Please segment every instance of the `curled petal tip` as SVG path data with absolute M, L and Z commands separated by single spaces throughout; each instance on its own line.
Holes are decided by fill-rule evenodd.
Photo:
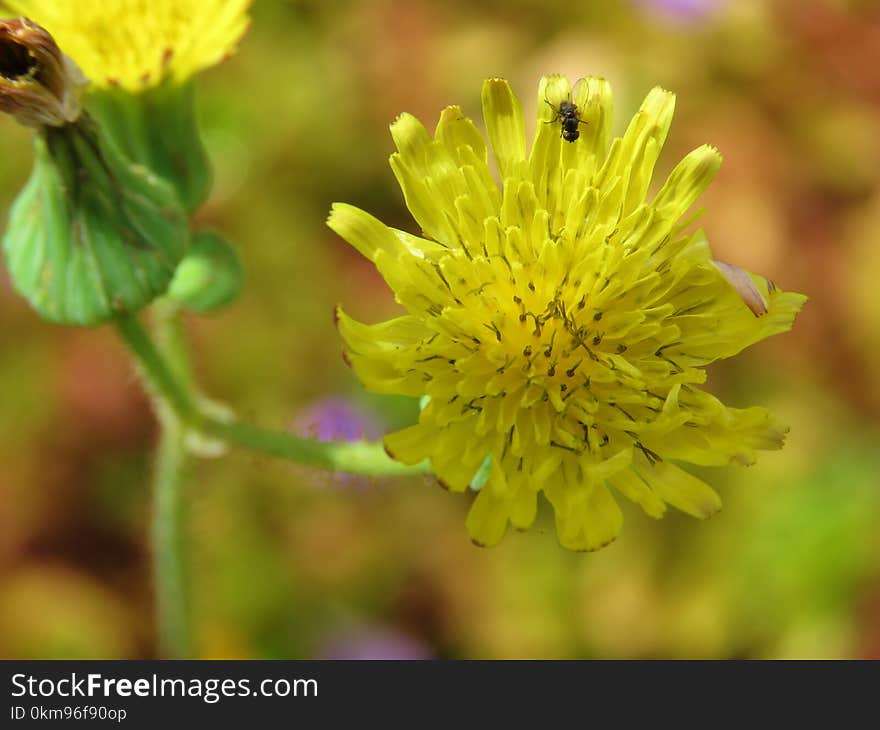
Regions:
M 737 266 L 713 259 L 713 264 L 736 291 L 753 314 L 758 318 L 768 313 L 768 303 L 746 271 Z

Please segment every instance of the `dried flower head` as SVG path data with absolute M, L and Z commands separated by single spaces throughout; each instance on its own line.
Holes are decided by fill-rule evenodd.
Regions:
M 61 51 L 50 34 L 40 26 L 25 18 L 0 20 L 0 111 L 12 115 L 22 124 L 33 127 L 46 126 L 62 126 L 76 120 L 81 112 L 79 93 L 88 84 L 77 65 Z
M 745 274 L 766 306 L 766 314 L 756 317 L 740 296 L 744 282 L 732 285 L 714 262 L 702 232 L 690 233 L 682 218 L 717 173 L 721 157 L 706 145 L 684 157 L 652 200 L 645 197 L 672 118 L 674 95 L 657 87 L 650 92 L 624 135 L 609 144 L 611 89 L 603 79 L 589 78 L 572 90 L 566 79 L 551 75 L 539 84 L 537 133 L 528 155 L 522 109 L 506 80 L 488 79 L 483 88 L 483 114 L 503 184 L 494 181 L 483 136 L 456 106 L 443 111 L 433 139 L 414 117 L 404 114 L 391 127 L 398 150 L 390 162 L 423 237 L 391 229 L 358 208 L 335 204 L 328 224 L 376 265 L 408 313 L 390 321 L 368 326 L 338 312 L 347 360 L 370 390 L 431 397 L 415 425 L 384 438 L 393 457 L 410 465 L 428 457 L 439 479 L 454 491 L 465 491 L 488 454 L 491 470 L 471 509 L 466 525 L 475 543 L 490 545 L 500 542 L 509 524 L 524 530 L 534 522 L 539 492 L 553 504 L 560 543 L 575 550 L 595 550 L 614 540 L 623 520 L 612 490 L 638 503 L 649 516 L 661 517 L 667 503 L 699 518 L 708 517 L 721 507 L 716 492 L 673 462 L 703 465 L 752 464 L 757 450 L 781 448 L 786 430 L 764 408 L 733 409 L 698 387 L 706 378 L 705 366 L 789 328 L 806 297 L 772 288 L 765 279 Z M 583 122 L 573 143 L 562 138 L 556 109 L 564 99 L 574 103 Z

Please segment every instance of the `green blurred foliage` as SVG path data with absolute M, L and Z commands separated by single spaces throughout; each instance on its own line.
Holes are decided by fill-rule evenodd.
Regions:
M 256 0 L 252 29 L 235 57 L 200 79 L 198 106 L 216 185 L 197 222 L 224 232 L 240 253 L 247 283 L 236 303 L 214 315 L 188 319 L 198 372 L 207 393 L 236 406 L 243 417 L 283 429 L 317 399 L 342 396 L 368 409 L 390 429 L 415 418 L 415 403 L 365 394 L 342 362 L 332 317 L 335 302 L 368 322 L 387 317 L 397 306 L 371 266 L 323 226 L 331 201 L 348 201 L 401 228 L 415 230 L 386 162 L 392 148 L 386 125 L 403 110 L 415 113 L 431 127 L 443 107 L 454 102 L 478 119 L 481 80 L 495 75 L 510 78 L 530 113 L 541 74 L 604 75 L 614 84 L 618 128 L 655 83 L 678 91 L 678 112 L 657 173 L 661 178 L 682 154 L 706 141 L 719 146 L 726 159 L 705 201 L 704 225 L 717 257 L 762 273 L 811 298 L 792 332 L 711 369 L 709 388 L 733 405 L 767 404 L 792 425 L 787 447 L 747 469 L 706 470 L 724 498 L 725 509 L 706 524 L 674 513 L 656 523 L 626 504 L 624 533 L 614 545 L 593 555 L 571 554 L 558 547 L 547 511 L 532 532 L 511 534 L 497 549 L 481 550 L 468 543 L 463 525 L 469 497 L 446 494 L 427 479 L 370 482 L 324 475 L 242 452 L 191 464 L 188 491 L 190 560 L 200 657 L 314 657 L 339 635 L 391 631 L 438 657 L 880 657 L 880 287 L 880 14 L 875 3 L 763 1 L 487 2 Z M 156 437 L 152 416 L 120 346 L 107 329 L 70 331 L 44 324 L 12 293 L 5 272 L 0 285 L 0 656 L 137 658 L 155 655 L 149 558 L 149 456 Z M 6 209 L 30 171 L 29 131 L 0 119 L 0 197 Z

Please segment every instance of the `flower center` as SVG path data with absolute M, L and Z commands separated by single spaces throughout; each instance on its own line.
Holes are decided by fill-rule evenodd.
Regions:
M 460 278 L 460 291 L 455 292 L 477 330 L 470 333 L 481 343 L 480 351 L 499 368 L 499 372 L 509 374 L 509 386 L 538 384 L 542 387 L 570 394 L 576 389 L 590 386 L 591 378 L 615 366 L 609 355 L 622 356 L 628 348 L 615 324 L 615 317 L 607 317 L 601 303 L 608 303 L 602 295 L 608 284 L 562 268 L 549 272 L 545 262 L 512 265 L 500 257 L 477 262 L 492 269 L 490 283 L 465 289 L 476 282 L 469 277 Z
M 423 373 L 427 391 L 441 420 L 475 414 L 477 432 L 490 430 L 512 443 L 517 427 L 535 432 L 538 441 L 579 454 L 590 451 L 597 459 L 626 446 L 636 446 L 653 458 L 640 442 L 639 432 L 660 414 L 672 383 L 681 369 L 663 354 L 663 347 L 679 333 L 663 323 L 673 306 L 654 303 L 656 273 L 623 275 L 620 270 L 603 266 L 602 254 L 590 258 L 568 256 L 566 250 L 550 242 L 536 259 L 503 255 L 451 256 L 434 267 L 455 304 L 429 307 L 437 334 L 423 341 L 415 367 Z

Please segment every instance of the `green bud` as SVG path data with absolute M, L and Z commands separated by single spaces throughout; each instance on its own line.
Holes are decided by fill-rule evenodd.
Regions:
M 193 239 L 189 252 L 178 267 L 168 291 L 168 297 L 189 309 L 199 313 L 208 313 L 228 304 L 237 296 L 242 286 L 243 272 L 237 253 L 233 246 L 218 234 L 214 232 L 206 231 L 197 234 Z
M 122 313 L 135 313 L 166 290 L 190 240 L 185 216 L 173 187 L 141 165 L 132 163 L 101 135 L 101 129 L 85 114 L 77 121 L 63 126 L 39 128 L 34 141 L 35 159 L 33 174 L 11 208 L 9 226 L 2 244 L 14 286 L 46 320 L 67 325 L 96 325 Z
M 207 198 L 212 184 L 211 169 L 199 132 L 195 115 L 193 83 L 181 84 L 166 80 L 163 84 L 134 94 L 118 88 L 96 90 L 88 97 L 88 109 L 100 122 L 111 138 L 129 158 L 148 167 L 173 184 L 186 210 L 193 214 Z

